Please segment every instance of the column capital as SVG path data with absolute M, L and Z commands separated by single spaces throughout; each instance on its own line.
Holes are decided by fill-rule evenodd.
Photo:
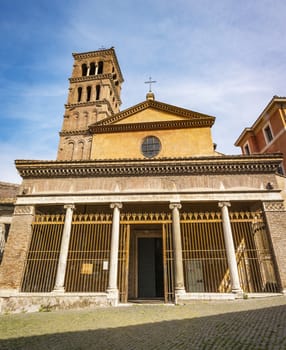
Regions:
M 222 201 L 224 202 L 219 202 L 218 205 L 220 208 L 225 207 L 230 207 L 231 205 L 231 203 L 227 201 Z
M 120 209 L 123 207 L 123 204 L 118 202 L 114 203 L 111 203 L 110 206 L 111 209 L 117 208 Z
M 66 204 L 65 206 L 64 204 L 64 209 L 70 209 L 74 210 L 75 209 L 75 205 L 73 204 Z
M 181 209 L 182 207 L 183 206 L 179 203 L 170 203 L 169 205 L 169 209 L 174 210 L 172 209 L 178 208 L 176 209 Z

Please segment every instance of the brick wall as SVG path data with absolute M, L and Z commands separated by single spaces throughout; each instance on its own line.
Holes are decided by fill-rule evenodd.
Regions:
M 7 243 L 6 242 L 5 250 L 1 266 L 0 267 L 0 289 L 19 289 L 20 287 L 26 256 L 29 246 L 32 231 L 31 226 L 33 218 L 33 207 L 23 206 L 25 207 L 16 207 L 14 216 L 12 222 Z
M 19 185 L 17 184 L 12 184 L 4 182 L 0 182 L 0 202 L 4 199 L 16 199 L 17 193 L 18 195 Z
M 286 242 L 286 211 L 282 210 L 277 210 L 278 206 L 282 204 L 277 202 L 278 203 L 271 203 L 264 203 L 266 220 L 269 231 L 272 244 L 274 251 L 274 255 L 276 259 L 277 267 L 280 278 L 282 290 L 286 291 L 286 256 L 285 252 Z M 275 205 L 277 206 L 275 209 Z

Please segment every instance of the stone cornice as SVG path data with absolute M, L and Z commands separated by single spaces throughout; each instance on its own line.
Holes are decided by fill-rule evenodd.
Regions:
M 179 158 L 134 159 L 75 161 L 40 161 L 16 160 L 16 166 L 18 171 L 23 178 L 43 178 L 66 177 L 111 177 L 142 176 L 172 176 L 191 175 L 244 174 L 275 173 L 277 167 L 283 159 L 279 153 L 274 155 L 236 156 L 205 157 Z
M 153 122 L 137 123 L 123 124 L 119 124 L 103 125 L 99 126 L 95 124 L 90 126 L 90 131 L 95 134 L 102 133 L 130 132 L 132 131 L 147 130 L 155 129 L 157 130 L 172 129 L 176 128 L 177 129 L 187 128 L 202 127 L 211 127 L 214 121 L 207 118 L 199 118 L 201 119 L 177 120 L 171 121 Z
M 124 119 L 132 115 L 144 110 L 148 108 L 152 108 L 173 114 L 188 119 L 208 119 L 214 123 L 215 117 L 203 114 L 186 109 L 171 105 L 161 102 L 153 100 L 147 100 L 123 111 L 103 120 L 98 122 L 94 124 L 94 126 L 109 125 Z
M 104 99 L 102 100 L 96 101 L 82 102 L 71 104 L 65 104 L 65 108 L 68 109 L 72 109 L 82 107 L 95 106 L 99 106 L 103 104 L 103 103 L 107 105 L 109 110 L 112 116 L 114 113 L 112 109 L 112 107 L 110 103 L 111 102 L 106 99 Z
M 80 130 L 63 130 L 58 134 L 61 136 L 69 136 L 80 135 L 89 136 L 91 135 L 89 130 L 87 129 L 84 129 Z
M 106 74 L 102 74 L 92 75 L 87 76 L 73 77 L 69 78 L 69 81 L 72 83 L 81 82 L 97 80 L 107 79 L 112 80 L 112 74 L 108 74 L 110 73 Z
M 0 198 L 0 204 L 11 204 L 15 203 L 16 199 L 16 195 L 14 198 Z

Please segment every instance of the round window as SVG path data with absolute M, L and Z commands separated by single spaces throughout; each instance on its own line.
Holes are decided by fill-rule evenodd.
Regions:
M 148 136 L 143 139 L 143 141 L 141 147 L 142 154 L 146 157 L 150 158 L 154 157 L 159 154 L 159 153 L 161 149 L 161 143 L 159 139 L 157 137 L 153 136 Z

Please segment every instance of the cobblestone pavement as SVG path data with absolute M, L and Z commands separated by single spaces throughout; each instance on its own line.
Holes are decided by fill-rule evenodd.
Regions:
M 196 301 L 184 306 L 161 305 L 140 305 L 136 304 L 114 308 L 98 308 L 93 310 L 41 312 L 30 314 L 13 314 L 0 316 L 0 349 L 42 350 L 49 349 L 55 350 L 62 349 L 100 349 L 104 350 L 153 349 L 257 349 L 286 350 L 286 296 L 268 298 L 228 301 Z

